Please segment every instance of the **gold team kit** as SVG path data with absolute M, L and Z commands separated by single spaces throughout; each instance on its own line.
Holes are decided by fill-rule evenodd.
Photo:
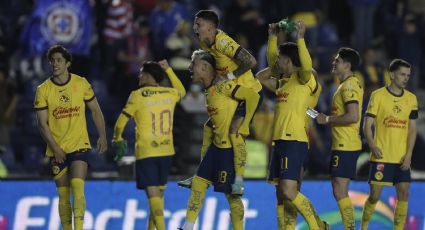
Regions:
M 69 81 L 61 85 L 55 83 L 52 78 L 48 79 L 38 86 L 34 104 L 34 109 L 38 110 L 42 110 L 46 109 L 48 112 L 48 125 L 54 139 L 62 149 L 67 154 L 80 150 L 92 148 L 91 147 L 88 134 L 86 124 L 85 103 L 90 101 L 95 98 L 93 90 L 88 81 L 84 78 L 74 74 L 70 74 Z M 52 150 L 49 145 L 47 145 L 46 156 L 53 157 L 54 155 Z
M 238 102 L 232 98 L 232 94 L 236 87 L 239 87 L 232 81 L 228 80 L 219 83 L 208 88 L 206 92 L 207 111 L 213 125 L 213 134 L 214 132 L 213 141 L 214 145 L 220 148 L 232 148 L 229 136 L 229 130 L 233 115 L 238 105 Z
M 173 124 L 174 110 L 176 103 L 180 100 L 181 95 L 177 89 L 168 87 L 143 87 L 132 92 L 122 112 L 129 117 L 133 117 L 136 124 L 135 131 L 136 135 L 135 153 L 137 161 L 143 159 L 150 157 L 157 157 L 170 156 L 175 154 L 173 139 Z
M 300 54 L 300 60 L 303 66 L 309 66 L 308 70 L 304 70 L 294 71 L 289 78 L 279 80 L 276 91 L 276 107 L 274 121 L 273 140 L 287 140 L 303 142 L 308 142 L 307 130 L 308 128 L 308 121 L 306 113 L 308 107 L 314 108 L 316 105 L 321 91 L 321 87 L 312 73 L 311 69 L 311 60 L 304 39 L 298 39 L 298 46 Z M 301 74 L 311 74 L 309 81 L 302 85 L 299 80 Z M 277 47 L 276 43 L 272 39 L 269 43 L 269 53 L 276 53 Z
M 339 116 L 345 114 L 346 112 L 345 106 L 350 103 L 358 103 L 358 117 L 360 118 L 362 109 L 363 90 L 360 81 L 354 76 L 350 76 L 341 82 L 334 94 L 333 99 L 331 115 L 334 116 Z M 359 135 L 360 122 L 361 118 L 356 122 L 348 125 L 332 125 L 332 150 L 349 151 L 356 151 L 361 150 L 362 146 L 360 134 Z
M 373 92 L 370 99 L 366 113 L 366 116 L 375 118 L 375 130 L 374 141 L 376 145 L 382 152 L 382 159 L 377 159 L 371 154 L 370 161 L 375 162 L 392 163 L 399 164 L 402 158 L 406 153 L 407 149 L 407 145 L 409 122 L 410 119 L 416 119 L 418 114 L 418 105 L 416 96 L 407 90 L 403 90 L 403 93 L 399 96 L 392 94 L 385 86 Z
M 243 48 L 224 32 L 219 29 L 215 38 L 215 42 L 209 47 L 201 44 L 201 49 L 206 51 L 213 55 L 216 61 L 216 70 L 219 76 L 226 76 L 227 73 L 235 71 L 238 67 L 238 65 L 233 59 L 237 52 Z M 254 76 L 251 70 L 249 70 L 243 74 L 235 79 L 237 84 L 251 89 L 256 92 L 259 92 L 262 88 L 260 83 Z

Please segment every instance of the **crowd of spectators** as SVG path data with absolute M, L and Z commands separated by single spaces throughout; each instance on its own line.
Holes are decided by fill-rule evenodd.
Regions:
M 318 107 L 319 111 L 329 113 L 333 93 L 338 83 L 330 73 L 331 63 L 335 52 L 341 45 L 356 48 L 362 56 L 362 66 L 356 74 L 365 85 L 365 106 L 371 91 L 385 85 L 388 81 L 388 61 L 397 57 L 412 63 L 412 73 L 408 89 L 417 93 L 425 88 L 425 2 L 421 0 L 141 0 L 88 0 L 94 13 L 90 55 L 75 54 L 71 71 L 87 78 L 93 87 L 105 116 L 108 135 L 112 136 L 113 125 L 130 92 L 137 87 L 137 78 L 142 61 L 167 59 L 189 92 L 176 110 L 175 139 L 177 153 L 172 172 L 175 176 L 190 173 L 185 164 L 191 161 L 184 155 L 190 151 L 194 152 L 191 159 L 198 159 L 196 144 L 193 148 L 186 143 L 199 140 L 199 129 L 206 112 L 204 107 L 202 89 L 197 85 L 191 85 L 188 68 L 192 51 L 199 48 L 192 30 L 194 15 L 199 9 L 212 9 L 218 12 L 221 20 L 220 27 L 256 57 L 258 65 L 254 72 L 266 66 L 267 27 L 269 23 L 277 22 L 284 18 L 304 21 L 308 27 L 306 41 L 323 88 Z M 18 40 L 37 0 L 15 0 L 0 2 L 0 177 L 7 175 L 27 176 L 32 175 L 48 175 L 43 157 L 45 145 L 38 133 L 33 111 L 31 110 L 36 86 L 49 77 L 49 68 L 43 55 L 26 57 L 24 47 Z M 310 175 L 326 174 L 330 147 L 330 130 L 312 123 L 310 133 L 313 144 L 309 167 Z M 270 134 L 274 103 L 274 94 L 266 91 L 266 98 L 253 124 L 252 138 L 271 146 Z M 99 171 L 120 171 L 120 166 L 113 162 L 112 152 L 108 152 L 104 157 L 94 156 L 95 162 L 92 168 Z M 292 35 L 281 35 L 280 42 L 293 41 Z M 94 124 L 88 123 L 89 131 L 94 129 Z M 418 138 L 418 146 L 423 146 L 423 141 Z M 130 141 L 132 129 L 127 133 Z M 192 160 L 195 166 L 198 160 Z

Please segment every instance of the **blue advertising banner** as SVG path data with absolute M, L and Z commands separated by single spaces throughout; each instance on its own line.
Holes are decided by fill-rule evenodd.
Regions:
M 87 208 L 85 218 L 84 229 L 145 229 L 149 213 L 147 200 L 144 192 L 136 189 L 134 182 L 108 181 L 87 181 L 85 186 Z M 58 199 L 54 183 L 49 181 L 0 181 L 0 230 L 6 230 L 43 229 L 56 230 L 60 229 L 60 222 L 57 209 Z M 275 209 L 275 196 L 274 187 L 262 181 L 248 181 L 246 185 L 246 195 L 242 198 L 245 206 L 246 229 L 277 229 Z M 332 230 L 343 229 L 337 205 L 333 197 L 330 181 L 309 181 L 303 183 L 302 192 L 310 199 L 322 218 L 332 225 Z M 228 205 L 224 196 L 209 189 L 205 199 L 204 206 L 194 229 L 198 230 L 226 230 L 231 229 Z M 165 193 L 165 218 L 167 229 L 174 230 L 183 225 L 186 211 L 186 206 L 190 191 L 176 186 L 176 182 L 170 182 Z M 425 229 L 424 221 L 425 209 L 425 182 L 416 182 L 411 184 L 408 215 L 405 229 L 414 230 Z M 381 200 L 377 205 L 369 229 L 392 229 L 393 215 L 396 202 L 394 187 L 385 187 L 382 193 Z M 353 202 L 358 227 L 360 223 L 362 207 L 367 197 L 369 188 L 367 182 L 353 182 L 350 186 L 350 196 Z M 303 219 L 299 216 L 296 228 L 300 230 L 309 229 Z

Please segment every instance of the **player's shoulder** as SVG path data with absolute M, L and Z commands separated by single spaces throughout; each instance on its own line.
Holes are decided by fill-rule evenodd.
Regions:
M 404 89 L 404 92 L 405 96 L 409 98 L 416 99 L 416 95 L 410 91 L 406 89 Z
M 228 34 L 221 30 L 218 30 L 218 32 L 216 36 L 215 43 L 216 46 L 225 46 L 225 45 L 233 40 Z
M 37 86 L 37 90 L 42 90 L 47 89 L 47 88 L 52 86 L 53 84 L 52 80 L 50 79 L 52 78 L 49 78 L 45 80 Z
M 71 73 L 70 76 L 71 76 L 71 80 L 77 83 L 88 83 L 88 80 L 86 78 L 76 74 Z
M 379 88 L 375 90 L 371 93 L 371 96 L 379 97 L 384 96 L 388 93 L 388 91 L 386 87 L 383 87 Z
M 350 77 L 347 79 L 342 83 L 345 87 L 349 89 L 353 89 L 357 88 L 362 89 L 362 85 L 360 80 L 358 79 L 360 78 L 354 77 Z

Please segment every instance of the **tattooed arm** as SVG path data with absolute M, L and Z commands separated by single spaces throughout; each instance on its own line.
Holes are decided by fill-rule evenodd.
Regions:
M 234 76 L 237 77 L 238 77 L 243 74 L 247 71 L 255 67 L 257 63 L 254 57 L 245 49 L 240 47 L 238 51 L 236 51 L 236 53 L 234 57 L 235 62 L 237 63 L 239 67 L 234 71 L 233 72 Z

